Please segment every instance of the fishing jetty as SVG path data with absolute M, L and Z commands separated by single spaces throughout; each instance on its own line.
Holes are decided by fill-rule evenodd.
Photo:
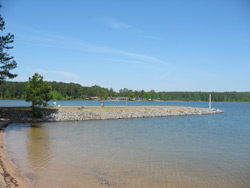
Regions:
M 213 114 L 222 113 L 222 111 L 220 110 L 205 108 L 184 107 L 170 106 L 118 106 L 96 107 L 87 107 L 82 106 L 78 107 L 50 107 L 42 108 L 43 114 L 43 118 L 36 118 L 32 117 L 31 112 L 31 108 L 12 107 L 6 108 L 0 108 L 0 118 L 4 118 L 13 122 L 46 122 L 69 121 L 97 120 L 116 119 L 137 118 L 160 117 L 176 116 L 193 115 L 198 115 Z

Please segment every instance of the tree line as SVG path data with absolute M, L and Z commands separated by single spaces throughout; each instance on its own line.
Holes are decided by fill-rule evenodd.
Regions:
M 51 93 L 53 100 L 72 100 L 105 99 L 117 99 L 126 100 L 127 97 L 130 100 L 154 100 L 185 101 L 208 101 L 209 94 L 212 94 L 212 100 L 220 102 L 250 102 L 250 92 L 157 92 L 153 90 L 147 91 L 141 90 L 141 91 L 126 89 L 128 88 L 121 89 L 117 92 L 110 88 L 104 88 L 96 85 L 89 87 L 85 87 L 75 83 L 68 83 L 58 82 L 52 81 L 54 82 L 48 82 L 48 85 L 52 88 Z M 24 92 L 28 82 L 6 82 L 0 85 L 0 99 L 25 99 L 25 94 Z

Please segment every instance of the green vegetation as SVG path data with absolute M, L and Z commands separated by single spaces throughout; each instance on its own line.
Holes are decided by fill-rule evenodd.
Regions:
M 47 82 L 45 81 L 43 81 L 43 77 L 37 73 L 35 73 L 32 78 L 29 78 L 29 80 L 25 88 L 24 92 L 24 96 L 27 102 L 32 102 L 32 108 L 33 116 L 42 118 L 41 117 L 43 116 L 42 112 L 39 107 L 43 105 L 43 106 L 47 106 L 48 104 L 47 102 L 52 99 L 51 86 L 48 86 Z
M 103 88 L 99 86 L 84 87 L 79 84 L 72 83 L 52 82 L 46 82 L 52 89 L 50 92 L 52 99 L 57 100 L 66 100 L 99 99 L 124 99 L 127 97 L 131 100 L 157 100 L 180 101 L 208 101 L 209 95 L 211 93 L 213 101 L 236 102 L 250 102 L 250 92 L 157 92 L 153 90 L 147 92 L 143 90 L 139 91 L 133 91 L 126 88 L 118 90 L 120 91 L 116 93 L 113 89 Z M 24 93 L 27 82 L 6 82 L 0 86 L 0 99 L 25 99 Z
M 129 101 L 130 100 L 133 100 L 135 98 L 135 94 L 132 92 L 130 92 L 128 96 Z
M 0 84 L 4 83 L 6 79 L 6 78 L 11 79 L 16 77 L 18 75 L 10 73 L 10 69 L 11 70 L 17 67 L 17 64 L 15 60 L 12 59 L 15 58 L 6 52 L 14 47 L 8 45 L 14 42 L 14 35 L 9 33 L 8 34 L 4 36 L 0 36 Z M 1 15 L 0 16 L 0 31 L 2 31 L 6 28 L 4 26 L 5 24 L 5 23 Z M 2 7 L 1 3 L 0 5 L 0 9 Z

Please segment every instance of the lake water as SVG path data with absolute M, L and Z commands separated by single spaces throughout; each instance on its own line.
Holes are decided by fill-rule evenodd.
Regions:
M 184 106 L 201 107 L 208 108 L 208 102 L 183 102 L 177 101 L 179 102 L 173 101 L 104 101 L 105 106 L 154 106 Z M 103 102 L 101 101 L 79 100 L 59 100 L 61 101 L 56 101 L 57 105 L 64 106 L 100 106 L 100 102 Z M 0 100 L 0 107 L 24 107 L 31 106 L 31 103 L 24 100 Z M 53 106 L 53 101 L 48 101 L 49 105 L 47 106 Z M 220 104 L 218 103 L 213 103 L 216 104 Z
M 250 103 L 213 103 L 213 107 L 224 111 L 223 114 L 191 116 L 148 118 L 70 122 L 64 122 L 33 124 L 12 124 L 7 127 L 5 135 L 6 151 L 12 163 L 32 182 L 34 187 L 50 188 L 57 187 L 63 188 L 74 187 L 107 187 L 150 188 L 154 187 L 185 188 L 250 188 Z M 157 105 L 169 105 L 207 107 L 208 103 L 200 102 L 158 102 Z

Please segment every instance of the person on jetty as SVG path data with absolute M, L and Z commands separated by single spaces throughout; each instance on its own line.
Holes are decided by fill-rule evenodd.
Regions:
M 54 107 L 56 107 L 56 101 L 54 101 L 53 104 Z

